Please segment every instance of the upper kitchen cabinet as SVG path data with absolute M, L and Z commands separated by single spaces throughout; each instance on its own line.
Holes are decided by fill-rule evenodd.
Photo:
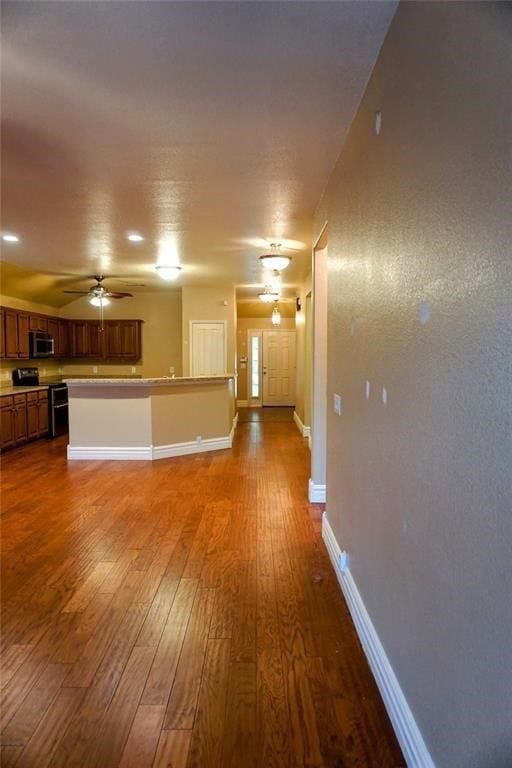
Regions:
M 5 334 L 4 345 L 5 349 L 3 354 L 7 358 L 28 359 L 29 355 L 29 315 L 15 310 L 4 309 L 4 330 Z
M 31 331 L 48 332 L 48 318 L 40 315 L 29 315 L 29 330 Z
M 141 358 L 141 320 L 111 320 L 105 321 L 102 330 L 99 321 L 89 320 L 70 320 L 71 350 L 70 358 L 88 358 L 117 361 L 125 360 L 136 361 Z
M 120 320 L 118 321 L 108 321 L 105 325 L 105 357 L 108 359 L 139 360 L 141 355 L 141 321 L 137 320 Z

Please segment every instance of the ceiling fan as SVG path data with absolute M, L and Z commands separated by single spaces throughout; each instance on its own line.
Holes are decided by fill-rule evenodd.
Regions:
M 108 303 L 108 299 L 120 299 L 133 296 L 133 294 L 128 292 L 113 291 L 103 286 L 102 283 L 105 277 L 101 275 L 96 275 L 89 278 L 96 281 L 96 284 L 86 291 L 69 290 L 65 290 L 62 292 L 69 294 L 73 294 L 89 296 L 91 301 L 95 305 L 100 306 Z

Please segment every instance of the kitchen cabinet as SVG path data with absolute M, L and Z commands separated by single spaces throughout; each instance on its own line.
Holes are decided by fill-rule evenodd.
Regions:
M 48 319 L 45 317 L 37 315 L 29 315 L 29 330 L 32 331 L 48 332 Z
M 39 418 L 38 395 L 37 391 L 32 393 L 27 393 L 26 397 L 27 425 L 27 437 L 29 440 L 39 437 Z
M 5 326 L 4 328 L 5 320 L 5 313 L 3 309 L 0 309 L 0 357 L 2 360 L 5 356 Z
M 46 436 L 48 431 L 48 390 L 39 390 L 37 391 L 0 397 L 0 448 L 4 449 L 20 445 L 34 439 Z
M 64 357 L 68 356 L 70 351 L 69 332 L 69 321 L 60 319 L 58 321 L 58 334 L 56 344 L 57 349 L 55 353 L 57 357 Z
M 6 358 L 29 358 L 29 315 L 24 313 L 17 312 L 16 310 L 4 309 L 4 326 L 5 336 L 4 345 L 5 347 L 4 352 Z
M 29 330 L 49 333 L 54 339 L 54 355 L 56 359 L 68 358 L 134 362 L 140 360 L 142 353 L 142 321 L 137 319 L 119 320 L 105 320 L 102 330 L 99 320 L 85 319 L 70 320 L 62 318 L 31 314 L 2 306 L 0 321 L 0 358 L 29 359 Z
M 105 358 L 110 359 L 136 360 L 140 359 L 141 349 L 141 322 L 136 320 L 122 320 L 118 321 L 108 321 L 105 325 Z
M 48 391 L 38 391 L 38 437 L 45 437 L 48 432 L 48 423 L 49 409 Z
M 26 442 L 27 438 L 27 419 L 26 396 L 25 394 L 13 395 L 14 405 L 14 441 L 16 445 Z
M 14 446 L 15 442 L 14 413 L 14 404 L 12 396 L 0 397 L 0 447 L 2 449 Z

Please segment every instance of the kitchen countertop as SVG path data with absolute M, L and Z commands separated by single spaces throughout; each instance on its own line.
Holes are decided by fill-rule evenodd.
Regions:
M 130 386 L 134 387 L 161 386 L 181 386 L 189 384 L 196 384 L 213 383 L 227 381 L 234 378 L 234 374 L 226 374 L 215 376 L 183 377 L 162 377 L 133 379 L 129 378 L 93 378 L 71 379 L 64 379 L 65 383 L 70 387 L 89 385 L 108 386 Z
M 0 388 L 0 397 L 11 395 L 20 394 L 36 391 L 48 390 L 48 384 L 41 384 L 38 386 L 9 386 Z

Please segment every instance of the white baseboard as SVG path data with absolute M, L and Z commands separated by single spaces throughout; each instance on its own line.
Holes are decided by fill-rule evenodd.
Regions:
M 152 446 L 130 447 L 85 447 L 73 446 L 67 445 L 67 460 L 152 460 Z
M 236 424 L 235 417 L 230 435 L 219 438 L 204 439 L 200 442 L 192 441 L 159 446 L 137 447 L 77 447 L 68 445 L 67 452 L 67 460 L 155 460 L 231 448 Z
M 304 425 L 302 421 L 298 415 L 296 411 L 294 411 L 293 417 L 296 425 L 299 431 L 304 438 L 310 438 L 310 427 Z
M 157 459 L 174 457 L 230 448 L 232 445 L 232 439 L 231 434 L 229 436 L 218 438 L 203 439 L 201 442 L 193 441 L 186 442 L 153 447 L 152 452 L 153 459 Z
M 237 407 L 248 407 L 248 401 L 246 400 L 237 400 L 236 403 Z
M 377 684 L 406 761 L 408 768 L 436 768 L 402 690 L 381 643 L 346 561 L 346 554 L 342 552 L 324 512 L 322 526 L 322 536 L 349 609 L 358 635 Z
M 315 484 L 310 477 L 308 488 L 308 498 L 311 503 L 325 503 L 326 499 L 326 484 Z

